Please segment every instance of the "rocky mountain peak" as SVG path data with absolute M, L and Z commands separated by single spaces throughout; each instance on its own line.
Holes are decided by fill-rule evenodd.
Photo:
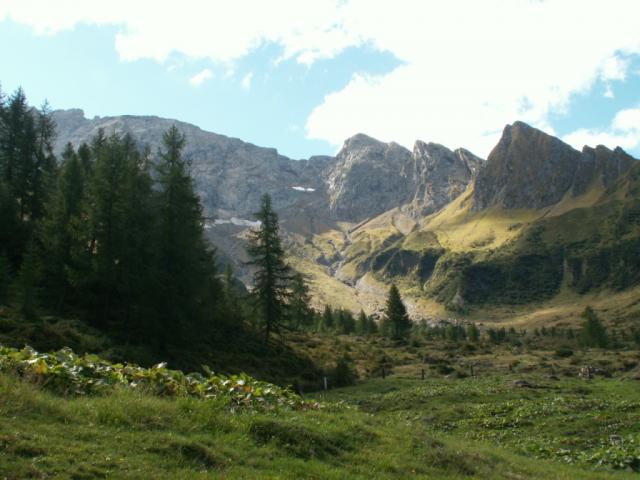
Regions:
M 357 150 L 365 148 L 382 148 L 386 145 L 385 143 L 367 135 L 363 133 L 358 133 L 344 140 L 343 146 L 341 150 L 338 155 L 342 154 L 344 155 L 347 151 Z
M 395 143 L 385 143 L 363 134 L 358 134 L 346 140 L 327 176 L 327 188 L 330 211 L 336 219 L 358 222 L 405 203 L 409 198 L 407 172 L 411 163 L 411 151 Z
M 474 209 L 478 210 L 492 206 L 497 206 L 508 209 L 525 208 L 541 208 L 558 202 L 572 185 L 575 172 L 579 165 L 580 153 L 564 142 L 522 122 L 516 122 L 505 127 L 501 139 L 489 155 L 485 168 L 481 169 L 476 180 L 476 187 L 474 191 Z
M 618 147 L 613 151 L 601 145 L 594 148 L 584 147 L 581 153 L 559 139 L 521 122 L 505 126 L 501 139 L 490 154 L 485 167 L 478 174 L 474 191 L 474 209 L 478 210 L 493 206 L 509 209 L 523 208 L 534 209 L 546 207 L 557 203 L 567 194 L 574 196 L 582 194 L 595 182 L 601 182 L 604 187 L 609 187 L 632 166 L 634 159 Z
M 442 145 L 431 142 L 424 142 L 419 140 L 414 143 L 413 154 L 413 167 L 412 176 L 414 193 L 410 208 L 413 216 L 418 217 L 430 214 L 438 210 L 462 193 L 473 179 L 482 162 L 480 158 L 463 149 L 453 151 Z

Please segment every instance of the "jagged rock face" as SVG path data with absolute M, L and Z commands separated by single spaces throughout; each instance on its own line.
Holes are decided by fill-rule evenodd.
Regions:
M 550 206 L 558 202 L 566 195 L 576 196 L 585 193 L 593 181 L 600 181 L 606 187 L 610 186 L 631 167 L 635 160 L 618 147 L 613 151 L 601 145 L 595 148 L 585 147 L 582 154 L 560 140 L 521 122 L 516 122 L 512 125 L 506 126 L 498 144 L 491 152 L 484 167 L 480 169 L 475 185 L 473 209 L 478 210 L 494 206 L 510 209 L 537 209 Z
M 392 143 L 384 143 L 362 134 L 358 134 L 346 140 L 328 176 L 328 190 L 330 210 L 336 219 L 357 222 L 370 218 L 407 202 L 410 198 L 411 173 L 410 168 L 412 161 L 411 152 L 398 144 Z
M 464 149 L 459 149 L 454 152 L 439 144 L 417 141 L 412 152 L 394 143 L 384 143 L 359 133 L 345 142 L 328 177 L 328 191 L 331 211 L 337 219 L 358 222 L 397 207 L 402 207 L 407 213 L 416 218 L 435 212 L 462 193 L 473 179 L 483 160 Z
M 410 204 L 410 213 L 415 217 L 425 216 L 439 210 L 463 192 L 474 178 L 483 161 L 465 149 L 459 149 L 453 152 L 442 145 L 417 141 L 414 146 L 413 152 L 412 177 L 414 195 Z
M 605 188 L 610 188 L 615 182 L 619 178 L 625 173 L 634 165 L 635 159 L 618 147 L 613 150 L 601 145 L 594 148 L 585 146 L 582 151 L 581 160 L 580 165 L 576 173 L 576 178 L 574 188 L 574 194 L 578 194 L 583 193 L 594 179 L 600 179 Z
M 507 209 L 528 208 L 538 209 L 559 202 L 572 185 L 575 172 L 579 164 L 580 153 L 558 139 L 520 122 L 505 127 L 500 141 L 490 154 L 485 167 L 479 172 L 474 192 L 474 209 L 479 210 L 492 206 L 499 206 Z
M 154 154 L 162 144 L 162 134 L 174 124 L 186 135 L 185 158 L 190 162 L 197 189 L 207 215 L 223 218 L 237 217 L 252 218 L 259 205 L 260 198 L 263 193 L 270 193 L 277 211 L 286 211 L 302 203 L 312 203 L 324 200 L 324 183 L 321 177 L 333 157 L 313 157 L 309 160 L 295 161 L 278 154 L 276 149 L 259 147 L 236 139 L 204 131 L 190 124 L 156 117 L 131 116 L 85 119 L 81 109 L 54 112 L 58 133 L 56 151 L 60 152 L 68 141 L 76 146 L 90 139 L 102 128 L 106 134 L 129 132 L 141 145 L 148 145 Z

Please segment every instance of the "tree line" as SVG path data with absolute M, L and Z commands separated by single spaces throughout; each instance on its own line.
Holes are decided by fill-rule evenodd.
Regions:
M 208 244 L 203 235 L 204 223 L 201 205 L 195 191 L 188 164 L 182 155 L 186 139 L 175 126 L 164 133 L 162 146 L 155 155 L 147 148 L 141 148 L 130 135 L 106 135 L 101 131 L 89 142 L 75 148 L 69 143 L 58 160 L 54 155 L 55 125 L 47 105 L 37 112 L 29 106 L 21 88 L 8 98 L 0 97 L 0 303 L 11 304 L 27 319 L 36 319 L 42 310 L 59 314 L 78 314 L 85 321 L 123 342 L 142 343 L 165 355 L 171 350 L 225 335 L 242 324 L 236 309 L 231 306 L 222 281 L 217 271 L 215 249 Z

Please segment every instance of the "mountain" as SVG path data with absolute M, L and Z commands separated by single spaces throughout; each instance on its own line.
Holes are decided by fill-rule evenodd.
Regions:
M 202 130 L 190 124 L 156 117 L 127 116 L 86 119 L 81 110 L 66 110 L 53 114 L 58 127 L 57 152 L 68 142 L 77 145 L 104 129 L 106 133 L 130 132 L 139 143 L 156 151 L 167 128 L 174 124 L 187 136 L 186 154 L 208 219 L 206 232 L 225 260 L 233 263 L 242 281 L 250 282 L 250 272 L 246 269 L 243 239 L 263 192 L 269 193 L 280 216 L 284 240 L 292 265 L 307 276 L 318 308 L 325 302 L 351 309 L 379 313 L 390 281 L 399 285 L 412 316 L 432 318 L 547 302 L 565 294 L 582 296 L 605 289 L 627 290 L 640 284 L 640 194 L 640 164 L 620 148 L 586 147 L 580 152 L 556 138 L 518 121 L 505 127 L 501 139 L 485 161 L 464 149 L 451 150 L 436 143 L 416 141 L 413 150 L 358 134 L 346 140 L 336 156 L 317 156 L 304 160 L 291 160 L 276 151 Z
M 505 127 L 500 141 L 490 154 L 485 168 L 479 173 L 473 198 L 474 210 L 480 210 L 490 207 L 500 206 L 507 209 L 530 208 L 538 209 L 548 207 L 561 201 L 565 196 L 576 197 L 585 193 L 593 182 L 598 182 L 608 189 L 622 175 L 631 168 L 634 159 L 619 148 L 613 151 L 599 145 L 596 149 L 585 147 L 583 151 L 579 152 L 560 140 L 520 122 Z

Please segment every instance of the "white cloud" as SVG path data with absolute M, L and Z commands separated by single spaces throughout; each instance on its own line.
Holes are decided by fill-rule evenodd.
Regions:
M 520 119 L 552 133 L 549 124 L 550 112 L 565 112 L 572 94 L 587 92 L 598 79 L 607 80 L 624 79 L 629 66 L 622 58 L 640 51 L 640 2 L 623 0 L 608 2 L 566 0 L 562 1 L 530 2 L 522 0 L 506 0 L 428 2 L 396 1 L 390 10 L 385 3 L 366 0 L 354 0 L 346 6 L 345 23 L 347 30 L 357 29 L 362 37 L 373 39 L 378 48 L 392 52 L 406 63 L 388 74 L 370 77 L 356 73 L 345 88 L 327 95 L 321 105 L 317 106 L 308 119 L 307 130 L 311 138 L 327 139 L 336 146 L 358 130 L 386 141 L 393 140 L 410 147 L 416 139 L 431 140 L 453 147 L 464 146 L 485 157 L 497 141 L 504 125 Z
M 189 79 L 189 82 L 191 85 L 196 87 L 201 85 L 204 81 L 211 79 L 213 76 L 213 74 L 210 69 L 206 68 L 201 71 Z
M 308 136 L 340 145 L 345 138 L 359 131 L 411 146 L 415 139 L 432 140 L 454 147 L 463 145 L 485 156 L 505 124 L 521 119 L 549 131 L 549 113 L 565 111 L 573 94 L 587 92 L 597 80 L 623 80 L 629 73 L 628 55 L 640 53 L 640 3 L 636 0 L 484 0 L 445 0 L 437 1 L 403 0 L 316 0 L 308 3 L 297 0 L 235 0 L 184 0 L 178 8 L 173 2 L 113 0 L 106 2 L 95 0 L 12 0 L 0 2 L 0 20 L 6 17 L 33 27 L 40 34 L 50 34 L 73 27 L 79 23 L 118 26 L 115 46 L 122 60 L 151 58 L 163 63 L 173 51 L 194 58 L 207 58 L 232 71 L 234 62 L 266 42 L 278 43 L 284 49 L 282 58 L 310 64 L 321 58 L 331 58 L 348 47 L 368 45 L 396 56 L 404 64 L 383 76 L 354 75 L 346 87 L 328 95 L 309 117 L 306 126 Z
M 599 129 L 579 129 L 565 136 L 563 140 L 576 148 L 580 149 L 585 145 L 605 145 L 611 148 L 618 146 L 628 150 L 640 147 L 640 108 L 631 108 L 619 111 L 615 116 L 612 122 L 607 128 Z
M 250 72 L 245 75 L 242 80 L 241 83 L 242 88 L 246 90 L 250 90 L 253 76 L 253 72 Z

